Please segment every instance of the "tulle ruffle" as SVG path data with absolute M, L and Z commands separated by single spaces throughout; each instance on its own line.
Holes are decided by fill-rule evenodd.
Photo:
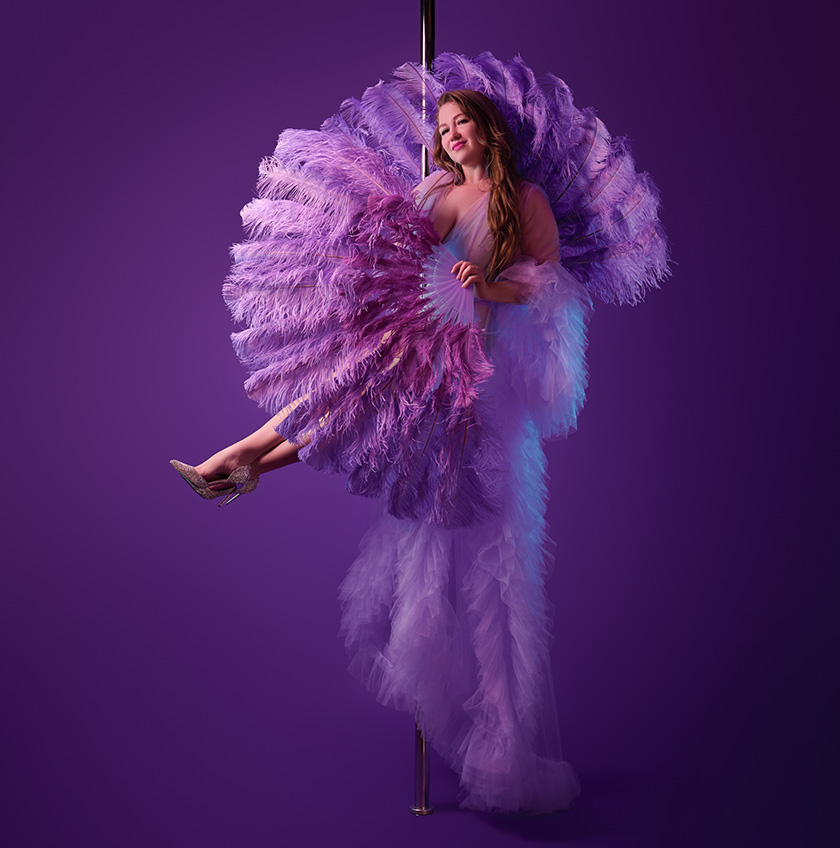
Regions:
M 493 541 L 483 545 L 474 530 L 446 531 L 424 522 L 398 521 L 387 515 L 373 525 L 363 543 L 361 554 L 342 585 L 343 633 L 351 660 L 350 669 L 382 704 L 406 711 L 417 718 L 432 746 L 461 777 L 461 806 L 505 812 L 547 812 L 568 808 L 579 794 L 579 783 L 571 765 L 563 760 L 558 744 L 538 752 L 547 736 L 546 727 L 556 720 L 551 698 L 542 579 L 528 572 L 536 563 L 516 548 L 516 530 L 509 526 L 495 528 Z
M 499 275 L 499 279 L 512 279 L 523 285 L 530 295 L 527 305 L 497 305 L 491 343 L 493 365 L 498 371 L 498 379 L 511 387 L 515 403 L 530 415 L 541 438 L 565 436 L 576 427 L 577 417 L 584 404 L 588 378 L 585 356 L 587 327 L 593 305 L 588 292 L 557 261 L 538 264 L 528 256 L 519 258 Z
M 546 497 L 545 456 L 532 423 L 514 403 L 509 387 L 493 376 L 484 387 L 478 405 L 492 407 L 503 436 L 502 450 L 507 460 L 499 518 L 480 526 L 448 531 L 424 521 L 397 521 L 387 514 L 380 517 L 364 538 L 361 552 L 341 587 L 342 629 L 353 672 L 381 703 L 415 714 L 432 745 L 461 777 L 462 806 L 506 812 L 545 812 L 567 808 L 580 792 L 574 769 L 563 760 L 558 738 L 552 736 L 556 721 L 548 658 L 550 608 L 543 585 L 548 569 L 544 515 Z

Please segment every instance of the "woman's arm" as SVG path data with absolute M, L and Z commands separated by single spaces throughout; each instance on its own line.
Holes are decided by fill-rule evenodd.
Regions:
M 559 237 L 556 223 L 549 203 L 544 193 L 532 184 L 526 184 L 522 190 L 520 255 L 532 258 L 537 264 L 559 261 Z M 500 272 L 494 282 L 487 282 L 480 268 L 472 263 L 462 261 L 453 266 L 453 272 L 465 287 L 475 283 L 477 297 L 485 300 L 506 303 L 525 303 L 531 293 L 528 285 L 516 279 L 516 263 Z
M 534 184 L 527 184 L 521 222 L 521 254 L 532 258 L 539 264 L 560 261 L 558 228 L 550 204 L 544 192 Z

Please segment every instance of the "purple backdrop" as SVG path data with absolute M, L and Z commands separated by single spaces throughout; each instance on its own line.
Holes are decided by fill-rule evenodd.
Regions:
M 566 753 L 581 775 L 584 795 L 573 811 L 537 820 L 509 820 L 456 810 L 456 780 L 433 760 L 433 818 L 410 817 L 412 719 L 377 706 L 346 671 L 335 594 L 372 509 L 343 492 L 341 482 L 298 466 L 265 479 L 258 492 L 221 511 L 191 494 L 166 463 L 172 456 L 194 462 L 261 423 L 261 413 L 244 395 L 220 288 L 258 165 L 284 126 L 314 128 L 340 104 L 418 53 L 419 3 L 378 0 L 361 3 L 151 2 L 17 5 L 6 16 L 6 211 L 5 308 L 6 550 L 2 587 L 4 846 L 103 847 L 323 845 L 505 845 L 527 841 L 608 846 L 828 846 L 836 784 L 836 635 L 832 629 L 837 496 L 823 494 L 830 467 L 829 301 L 828 251 L 820 232 L 833 197 L 822 182 L 833 102 L 826 91 L 828 30 L 805 5 L 776 18 L 752 4 L 477 2 L 440 0 L 437 49 L 522 57 L 540 73 L 552 71 L 571 84 L 578 106 L 594 105 L 612 133 L 629 135 L 637 161 L 660 185 L 675 264 L 673 279 L 639 308 L 599 308 L 590 331 L 591 392 L 576 435 L 550 448 L 556 566 L 550 587 L 556 610 L 555 677 Z

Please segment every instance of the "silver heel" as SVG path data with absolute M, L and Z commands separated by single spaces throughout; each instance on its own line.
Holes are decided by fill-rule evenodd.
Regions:
M 230 503 L 242 494 L 246 494 L 254 491 L 258 485 L 259 475 L 253 478 L 250 477 L 250 465 L 238 467 L 226 480 L 233 484 L 233 490 L 219 505 L 220 507 Z

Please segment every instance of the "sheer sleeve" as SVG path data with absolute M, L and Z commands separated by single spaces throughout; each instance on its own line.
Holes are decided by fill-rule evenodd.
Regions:
M 427 214 L 429 214 L 446 185 L 450 182 L 451 178 L 448 178 L 448 172 L 444 171 L 435 171 L 423 180 L 414 190 L 414 196 L 418 207 Z
M 587 379 L 585 356 L 587 323 L 593 306 L 589 294 L 561 264 L 558 230 L 549 202 L 543 191 L 533 184 L 526 183 L 522 190 L 520 255 L 496 277 L 516 283 L 528 301 L 521 305 L 500 305 L 496 311 L 496 343 L 493 349 L 494 364 L 529 412 L 541 437 L 564 436 L 576 427 L 577 417 L 584 401 Z
M 525 186 L 521 216 L 521 255 L 533 258 L 537 263 L 560 260 L 558 228 L 547 197 L 541 189 L 531 183 Z

